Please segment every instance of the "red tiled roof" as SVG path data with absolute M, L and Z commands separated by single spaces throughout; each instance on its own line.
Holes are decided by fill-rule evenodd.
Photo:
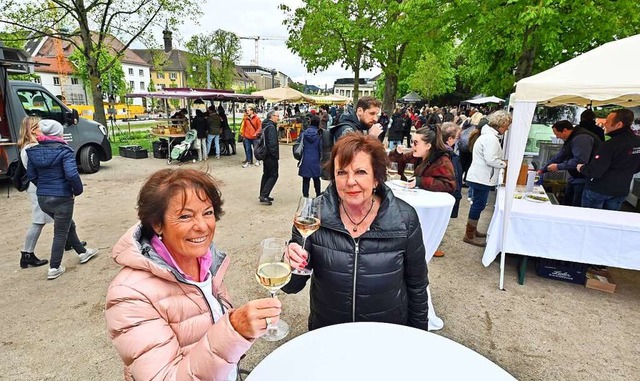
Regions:
M 38 63 L 42 63 L 49 64 L 49 66 L 35 66 L 35 72 L 53 73 L 55 74 L 60 73 L 70 75 L 74 73 L 74 65 L 65 57 L 63 61 L 62 69 L 58 64 L 58 60 L 54 57 L 33 57 L 33 60 Z

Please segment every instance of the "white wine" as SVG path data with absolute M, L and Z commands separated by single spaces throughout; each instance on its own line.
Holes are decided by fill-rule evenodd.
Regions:
M 291 277 L 291 268 L 287 263 L 281 262 L 274 262 L 272 263 L 265 263 L 259 266 L 256 275 L 256 280 L 264 287 L 271 292 L 277 291 L 289 282 Z
M 397 175 L 398 172 L 397 169 L 388 169 L 389 176 L 390 175 Z
M 295 217 L 294 220 L 294 225 L 303 237 L 307 237 L 319 229 L 320 225 L 320 219 L 315 217 Z

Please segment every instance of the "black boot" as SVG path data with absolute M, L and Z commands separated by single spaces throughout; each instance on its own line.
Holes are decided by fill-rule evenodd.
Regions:
M 22 268 L 26 268 L 30 266 L 36 267 L 41 266 L 42 266 L 48 263 L 48 260 L 41 260 L 36 257 L 34 253 L 25 252 L 21 252 L 20 267 Z

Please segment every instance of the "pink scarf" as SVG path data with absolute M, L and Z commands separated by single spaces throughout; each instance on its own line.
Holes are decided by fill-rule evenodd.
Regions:
M 38 142 L 54 141 L 57 142 L 65 144 L 67 144 L 63 137 L 59 136 L 54 136 L 38 135 L 36 138 Z

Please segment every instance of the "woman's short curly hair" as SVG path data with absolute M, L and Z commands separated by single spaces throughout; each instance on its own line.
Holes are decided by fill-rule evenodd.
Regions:
M 488 116 L 488 125 L 492 127 L 496 130 L 501 127 L 505 127 L 509 126 L 512 122 L 512 118 L 510 114 L 505 110 L 499 110 L 492 113 Z
M 155 234 L 153 226 L 163 224 L 166 211 L 170 200 L 178 194 L 182 194 L 182 202 L 184 208 L 188 190 L 193 190 L 202 201 L 210 201 L 214 209 L 214 215 L 217 221 L 224 213 L 222 209 L 223 201 L 216 181 L 208 173 L 193 169 L 162 169 L 152 174 L 141 187 L 138 197 L 137 206 L 139 219 L 142 225 L 143 236 L 149 238 Z

